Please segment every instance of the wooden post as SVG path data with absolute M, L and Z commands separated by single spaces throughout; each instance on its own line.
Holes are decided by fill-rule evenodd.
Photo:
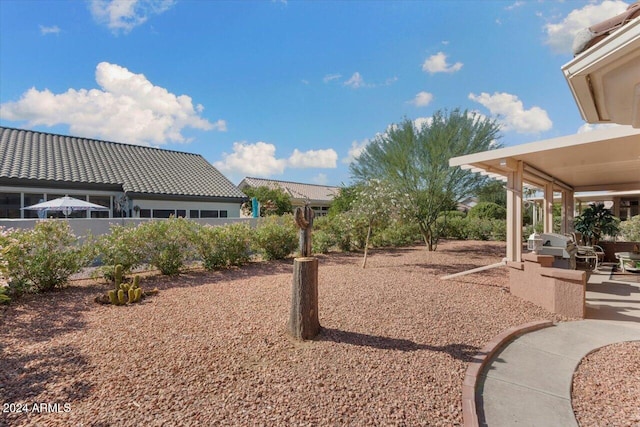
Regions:
M 294 264 L 291 307 L 288 328 L 290 333 L 294 338 L 303 340 L 312 338 L 319 332 L 320 328 L 318 313 L 318 258 L 311 257 L 312 249 L 311 238 L 314 212 L 308 205 L 303 208 L 296 208 L 294 219 L 299 230 L 301 257 L 294 259 Z
M 294 258 L 294 269 L 292 291 L 292 299 L 289 323 L 289 332 L 294 338 L 303 340 L 312 338 L 319 332 L 320 328 L 318 313 L 318 259 L 313 257 Z

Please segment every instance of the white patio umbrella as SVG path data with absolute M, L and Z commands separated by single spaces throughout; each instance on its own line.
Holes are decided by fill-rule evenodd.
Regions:
M 21 208 L 24 210 L 49 211 L 61 211 L 66 217 L 75 211 L 89 211 L 110 210 L 107 207 L 67 196 Z

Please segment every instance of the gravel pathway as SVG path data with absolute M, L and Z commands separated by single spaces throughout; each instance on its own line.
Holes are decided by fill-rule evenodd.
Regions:
M 63 291 L 43 296 L 31 296 L 0 312 L 0 400 L 10 413 L 0 414 L 0 425 L 66 426 L 70 425 L 117 426 L 210 425 L 406 425 L 453 426 L 462 424 L 461 387 L 467 364 L 487 341 L 509 327 L 541 319 L 565 320 L 508 294 L 505 267 L 448 281 L 438 279 L 443 275 L 498 262 L 504 254 L 504 244 L 485 242 L 443 242 L 436 252 L 428 253 L 424 247 L 372 251 L 365 271 L 360 268 L 361 254 L 333 254 L 320 257 L 319 286 L 321 334 L 313 341 L 295 342 L 286 333 L 292 275 L 292 260 L 251 264 L 240 269 L 216 272 L 192 272 L 172 278 L 157 276 L 143 279 L 142 288 L 159 287 L 160 294 L 128 307 L 98 306 L 92 299 L 109 288 L 97 282 L 77 283 Z M 25 403 L 28 413 L 16 411 Z
M 603 347 L 593 352 L 584 358 L 575 373 L 573 382 L 572 401 L 576 418 L 581 426 L 588 427 L 632 426 L 636 427 L 640 426 L 640 341 L 619 343 Z

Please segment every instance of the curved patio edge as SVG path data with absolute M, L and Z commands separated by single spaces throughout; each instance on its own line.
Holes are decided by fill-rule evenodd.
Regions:
M 513 339 L 526 333 L 552 326 L 555 322 L 543 320 L 544 321 L 536 321 L 520 325 L 507 329 L 493 338 L 474 356 L 474 360 L 470 362 L 466 371 L 462 389 L 462 403 L 463 427 L 479 427 L 479 423 L 476 402 L 476 393 L 478 381 L 485 367 L 496 353 L 499 350 L 507 343 Z

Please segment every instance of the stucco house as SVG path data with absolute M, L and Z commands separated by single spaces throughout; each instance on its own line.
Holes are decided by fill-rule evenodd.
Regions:
M 120 217 L 143 218 L 167 218 L 171 215 L 193 218 L 236 218 L 240 216 L 240 205 L 248 199 L 238 188 L 200 155 L 142 146 L 4 127 L 0 127 L 0 218 L 37 218 L 37 212 L 20 209 L 37 203 L 67 195 L 108 207 L 108 212 L 73 212 L 72 218 L 109 218 Z
M 277 188 L 281 189 L 291 197 L 293 207 L 303 206 L 308 202 L 317 216 L 322 216 L 326 215 L 332 203 L 334 198 L 340 190 L 339 187 L 284 181 L 250 177 L 245 177 L 238 186 L 240 190 L 250 187 L 255 188 L 264 186 L 272 189 Z

